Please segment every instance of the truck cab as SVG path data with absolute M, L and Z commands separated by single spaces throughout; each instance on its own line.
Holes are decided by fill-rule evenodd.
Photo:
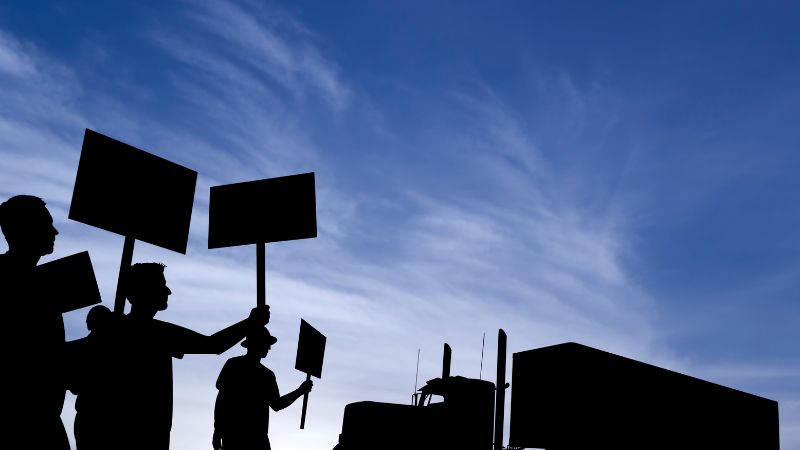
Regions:
M 488 381 L 457 376 L 450 376 L 450 347 L 445 343 L 442 377 L 429 380 L 414 397 L 414 404 L 409 405 L 364 401 L 349 404 L 345 407 L 342 430 L 335 450 L 364 450 L 378 447 L 405 448 L 419 450 L 448 449 L 471 450 L 485 450 L 491 448 L 493 440 L 493 425 L 495 402 L 495 385 Z

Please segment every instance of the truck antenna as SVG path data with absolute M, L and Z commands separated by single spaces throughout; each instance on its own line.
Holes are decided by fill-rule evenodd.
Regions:
M 479 379 L 482 380 L 482 370 L 484 354 L 485 340 L 485 332 L 483 333 L 482 344 L 481 357 L 480 366 Z
M 418 349 L 417 360 L 416 370 L 415 381 L 414 393 L 412 395 L 412 399 L 413 405 L 416 405 L 417 394 L 418 384 L 419 361 L 420 359 L 420 349 Z

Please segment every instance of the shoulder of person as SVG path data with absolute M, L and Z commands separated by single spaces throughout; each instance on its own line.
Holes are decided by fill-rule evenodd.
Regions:
M 154 330 L 161 333 L 183 333 L 188 332 L 195 333 L 195 331 L 190 329 L 173 323 L 160 320 L 156 319 L 152 319 L 149 325 Z
M 247 366 L 247 362 L 243 355 L 238 355 L 240 356 L 235 356 L 228 359 L 223 366 L 222 371 L 225 372 L 238 371 Z
M 239 355 L 230 358 L 226 361 L 225 366 L 236 366 L 241 365 L 246 363 L 246 359 L 245 359 L 244 355 Z

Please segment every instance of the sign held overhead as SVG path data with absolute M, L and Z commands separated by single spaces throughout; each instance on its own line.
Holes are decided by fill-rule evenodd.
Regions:
M 209 224 L 209 248 L 215 248 L 312 238 L 317 237 L 315 186 L 314 172 L 212 187 L 210 191 Z
M 185 254 L 188 240 L 188 235 L 197 176 L 197 172 L 86 128 L 69 215 L 71 219 L 134 239 Z

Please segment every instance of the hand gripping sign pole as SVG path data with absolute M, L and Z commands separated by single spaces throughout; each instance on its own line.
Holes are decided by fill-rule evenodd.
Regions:
M 124 313 L 125 286 L 128 270 L 132 262 L 134 242 L 138 239 L 185 255 L 197 176 L 197 172 L 88 129 L 85 134 L 68 218 L 125 236 L 115 301 L 114 311 L 119 314 Z
M 209 222 L 208 244 L 210 249 L 242 245 L 257 244 L 257 306 L 265 306 L 265 243 L 311 238 L 317 237 L 315 190 L 314 172 L 211 187 L 210 191 Z
M 296 359 L 296 369 L 307 374 L 306 381 L 310 380 L 312 375 L 321 379 L 321 374 L 324 356 L 326 337 L 301 318 L 301 322 Z M 301 418 L 300 429 L 304 429 L 309 394 L 305 393 L 303 399 L 303 404 Z

